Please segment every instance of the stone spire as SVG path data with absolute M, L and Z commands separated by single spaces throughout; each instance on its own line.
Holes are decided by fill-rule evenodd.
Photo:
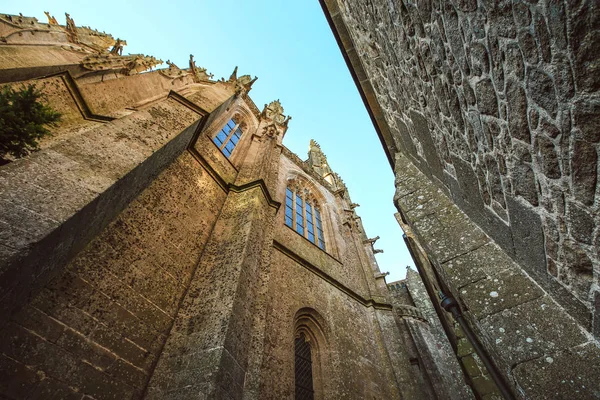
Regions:
M 307 162 L 311 168 L 326 180 L 337 191 L 346 192 L 347 190 L 343 181 L 339 175 L 332 170 L 328 163 L 326 155 L 322 152 L 320 145 L 315 140 L 311 139 L 309 145 L 308 159 Z
M 307 162 L 318 174 L 324 178 L 333 185 L 334 181 L 332 176 L 333 172 L 328 164 L 326 155 L 322 151 L 319 144 L 315 140 L 311 139 L 309 145 L 308 159 Z

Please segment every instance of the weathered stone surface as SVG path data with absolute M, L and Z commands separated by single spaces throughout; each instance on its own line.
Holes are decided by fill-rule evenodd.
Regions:
M 531 20 L 531 13 L 529 10 L 529 8 L 525 2 L 519 2 L 514 2 L 512 8 L 514 17 L 516 22 L 518 26 L 526 27 L 530 24 Z
M 597 175 L 598 155 L 595 147 L 584 141 L 575 140 L 573 147 L 573 156 L 571 159 L 572 181 L 574 196 L 580 201 L 588 206 L 594 203 L 597 181 Z
M 551 61 L 551 48 L 550 37 L 547 25 L 543 15 L 536 13 L 534 15 L 534 29 L 540 44 L 542 59 L 547 63 Z
M 515 365 L 527 360 L 555 353 L 559 351 L 585 343 L 587 339 L 573 320 L 548 297 L 539 297 L 534 300 L 521 304 L 484 318 L 481 322 L 482 329 L 489 334 L 496 351 L 505 357 L 509 365 Z M 560 323 L 555 323 L 555 318 L 559 316 L 563 318 Z
M 459 289 L 468 284 L 484 279 L 488 276 L 493 276 L 507 269 L 514 267 L 512 260 L 505 255 L 496 245 L 490 243 L 458 257 L 448 261 L 443 265 L 450 279 L 457 289 Z
M 532 99 L 536 103 L 549 113 L 553 119 L 556 115 L 558 106 L 554 84 L 550 76 L 536 69 L 532 68 L 528 70 L 527 79 L 527 89 Z
M 527 120 L 527 99 L 525 92 L 517 82 L 511 79 L 507 81 L 506 95 L 508 107 L 508 122 L 511 135 L 516 138 L 529 143 L 531 142 L 531 137 Z
M 580 242 L 588 244 L 592 244 L 592 236 L 595 224 L 594 221 L 593 216 L 585 210 L 574 203 L 568 203 L 567 208 L 567 218 L 570 228 L 570 233 L 573 238 Z
M 534 392 L 542 398 L 555 398 L 563 393 L 569 393 L 580 398 L 596 398 L 600 395 L 597 384 L 597 379 L 600 374 L 599 364 L 588 362 L 600 357 L 600 352 L 594 344 L 588 344 L 566 350 L 556 354 L 553 352 L 523 363 L 515 367 L 515 376 L 520 387 L 528 391 Z
M 511 175 L 512 179 L 512 183 L 515 195 L 520 196 L 526 200 L 532 205 L 537 206 L 539 203 L 535 175 L 531 166 L 520 159 L 514 159 L 514 164 Z
M 561 172 L 557 153 L 553 142 L 544 136 L 541 135 L 536 138 L 537 140 L 538 155 L 540 159 L 540 163 L 542 166 L 542 170 L 546 177 L 556 179 L 561 177 Z
M 416 135 L 421 144 L 428 167 L 431 169 L 431 173 L 439 179 L 443 181 L 442 166 L 431 133 L 428 127 L 426 119 L 421 115 L 415 112 L 411 112 L 411 117 Z
M 477 83 L 476 88 L 478 107 L 482 114 L 486 114 L 498 117 L 498 105 L 495 91 L 491 79 L 485 79 Z
M 517 79 L 522 80 L 524 76 L 524 65 L 522 53 L 517 44 L 510 44 L 506 46 L 505 55 L 505 68 L 509 73 L 513 73 Z
M 460 289 L 460 296 L 466 304 L 469 304 L 469 309 L 476 318 L 481 319 L 488 315 L 497 313 L 503 310 L 511 308 L 542 296 L 544 294 L 537 285 L 525 275 L 517 272 L 514 267 L 501 272 L 495 273 L 488 275 L 483 279 L 465 286 Z
M 507 196 L 507 204 L 516 258 L 527 271 L 546 271 L 546 267 L 544 247 L 544 237 L 541 220 L 538 214 L 528 207 L 524 205 L 516 199 Z
M 600 101 L 596 100 L 586 102 L 580 101 L 575 103 L 574 118 L 576 126 L 581 130 L 584 139 L 592 143 L 596 143 L 600 142 L 600 124 L 599 120 L 600 112 Z
M 533 36 L 530 32 L 526 31 L 519 32 L 519 43 L 526 62 L 533 65 L 537 64 L 539 59 L 537 45 Z
M 578 90 L 588 92 L 592 92 L 600 88 L 599 70 L 600 66 L 598 62 L 597 55 L 600 50 L 600 46 L 599 33 L 597 29 L 600 19 L 600 13 L 595 2 L 584 2 L 579 8 L 570 15 L 570 38 L 569 42 L 572 51 L 575 57 L 573 69 Z
M 590 311 L 600 253 L 594 250 L 599 242 L 597 229 L 598 157 L 598 101 L 596 94 L 598 74 L 593 73 L 598 66 L 597 33 L 599 10 L 595 2 L 567 2 L 555 0 L 516 1 L 485 1 L 479 2 L 440 2 L 422 8 L 415 2 L 420 15 L 429 13 L 434 26 L 404 27 L 428 44 L 434 57 L 428 62 L 417 41 L 397 41 L 398 24 L 381 16 L 412 6 L 381 1 L 359 2 L 343 1 L 339 9 L 355 44 L 366 43 L 365 33 L 377 32 L 376 44 L 385 50 L 378 53 L 385 65 L 397 68 L 397 76 L 388 76 L 389 84 L 378 87 L 391 98 L 403 98 L 402 102 L 382 106 L 385 114 L 408 123 L 410 112 L 417 112 L 425 117 L 442 164 L 445 187 L 449 189 L 454 203 L 533 278 L 587 330 L 591 330 Z M 455 251 L 436 253 L 431 247 L 448 249 L 450 240 L 441 237 L 453 232 L 441 228 L 442 222 L 438 215 L 427 214 L 438 201 L 430 198 L 425 204 L 410 196 L 397 203 L 400 209 L 406 209 L 410 227 L 431 258 L 446 257 Z M 414 178 L 412 169 L 396 169 L 396 175 L 411 175 L 399 188 L 404 193 L 414 192 L 425 183 Z M 373 79 L 388 72 L 371 62 L 365 74 Z M 437 70 L 431 92 L 422 89 L 427 82 L 422 73 Z M 427 177 L 431 175 L 429 166 L 419 158 L 415 164 Z M 515 390 L 527 398 L 544 398 L 532 389 L 531 393 Z M 578 253 L 581 262 L 569 262 L 566 254 Z M 440 279 L 447 283 L 453 280 L 442 273 Z M 457 224 L 456 229 L 468 229 L 468 224 Z M 509 380 L 513 379 L 511 369 L 506 369 Z M 589 266 L 578 270 L 576 264 Z

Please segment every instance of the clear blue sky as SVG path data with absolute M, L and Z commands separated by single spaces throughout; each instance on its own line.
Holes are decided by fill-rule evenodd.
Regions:
M 49 11 L 61 24 L 65 23 L 64 13 L 68 12 L 78 26 L 89 26 L 128 41 L 123 53 L 142 53 L 171 61 L 186 69 L 190 53 L 194 54 L 197 65 L 206 68 L 218 78 L 228 78 L 235 66 L 239 66 L 239 74 L 248 74 L 259 77 L 250 94 L 259 108 L 273 100 L 280 99 L 286 113 L 293 117 L 283 143 L 302 158 L 306 159 L 309 141 L 312 137 L 319 142 L 332 168 L 341 175 L 349 189 L 353 201 L 362 205 L 357 209 L 369 237 L 382 236 L 375 246 L 386 251 L 376 256 L 382 272 L 389 271 L 388 282 L 404 278 L 406 265 L 414 265 L 403 243 L 402 232 L 393 215 L 394 178 L 381 144 L 323 13 L 318 0 L 270 0 L 244 1 L 240 0 L 150 1 L 129 0 L 77 1 L 54 0 L 50 1 L 9 0 L 4 2 L 0 12 L 37 17 L 40 21 L 47 22 L 43 11 Z

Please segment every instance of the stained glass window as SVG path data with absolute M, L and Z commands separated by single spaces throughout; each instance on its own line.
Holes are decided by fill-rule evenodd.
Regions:
M 320 213 L 313 201 L 306 199 L 300 191 L 291 189 L 286 187 L 285 214 L 285 224 L 296 231 L 299 234 L 303 236 L 323 250 L 325 250 L 325 243 L 324 239 L 323 226 Z
M 213 139 L 213 141 L 219 148 L 228 159 L 230 157 L 235 147 L 238 143 L 243 133 L 241 127 L 232 119 L 227 122 L 227 123 L 217 134 Z

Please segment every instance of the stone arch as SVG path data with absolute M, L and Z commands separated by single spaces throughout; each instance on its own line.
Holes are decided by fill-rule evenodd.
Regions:
M 319 400 L 330 398 L 328 388 L 329 384 L 328 373 L 331 369 L 328 347 L 328 327 L 324 318 L 313 308 L 306 307 L 298 310 L 294 318 L 294 340 L 303 334 L 311 346 L 314 399 Z
M 289 171 L 286 178 L 286 186 L 294 185 L 309 191 L 314 201 L 320 204 L 326 204 L 326 199 L 320 188 L 318 186 L 305 176 L 297 171 Z
M 318 209 L 321 217 L 325 248 L 325 252 L 335 257 L 339 257 L 339 250 L 334 231 L 334 212 L 328 200 L 319 184 L 315 183 L 307 176 L 300 171 L 292 170 L 286 174 L 285 186 L 290 188 L 294 191 L 299 190 L 311 201 L 312 205 Z M 285 212 L 282 206 L 282 212 Z
M 234 151 L 229 159 L 230 162 L 237 170 L 245 157 L 250 144 L 252 135 L 257 131 L 259 122 L 256 117 L 243 101 L 239 100 L 231 105 L 223 112 L 218 115 L 207 130 L 207 134 L 212 140 L 227 123 L 232 120 L 242 128 L 242 136 Z

